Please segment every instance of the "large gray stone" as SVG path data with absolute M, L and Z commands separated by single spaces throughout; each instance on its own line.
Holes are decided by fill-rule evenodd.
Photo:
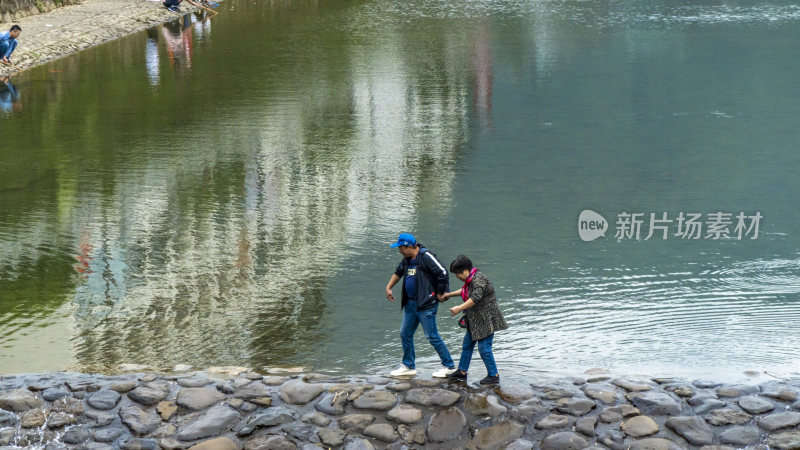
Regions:
M 784 402 L 792 402 L 798 399 L 798 392 L 792 388 L 784 385 L 767 385 L 762 387 L 761 395 L 767 397 Z
M 317 411 L 313 411 L 315 412 L 305 414 L 301 417 L 301 421 L 313 424 L 319 427 L 327 427 L 333 419 Z
M 591 437 L 595 437 L 595 429 L 597 422 L 597 417 L 584 417 L 577 420 L 575 424 L 575 430 L 587 436 Z
M 542 440 L 541 450 L 581 450 L 588 446 L 588 442 L 579 435 L 572 432 L 560 432 L 548 436 Z
M 532 450 L 534 446 L 533 443 L 525 439 L 519 438 L 507 446 L 504 450 Z
M 248 435 L 260 427 L 271 427 L 292 422 L 300 416 L 296 411 L 283 407 L 272 407 L 265 410 L 265 411 L 250 418 L 246 424 L 238 430 L 238 436 L 244 436 Z
M 0 410 L 0 428 L 13 426 L 17 423 L 19 419 L 18 419 L 17 415 L 11 412 Z
M 184 388 L 179 391 L 177 396 L 176 403 L 179 406 L 194 411 L 198 411 L 203 410 L 226 399 L 227 397 L 216 389 L 204 388 Z
M 503 400 L 512 404 L 518 404 L 530 399 L 533 398 L 534 392 L 529 386 L 516 383 L 504 383 L 494 388 L 494 393 Z
M 635 416 L 622 423 L 621 428 L 627 435 L 634 438 L 638 438 L 654 434 L 658 432 L 659 428 L 656 422 L 651 418 L 647 416 Z
M 248 383 L 238 387 L 234 386 L 233 396 L 240 399 L 247 400 L 258 398 L 270 397 L 270 390 L 262 381 L 254 381 L 244 380 Z M 230 386 L 218 386 L 217 389 L 222 389 L 223 392 L 230 390 Z
M 26 389 L 18 389 L 4 392 L 0 392 L 0 408 L 16 412 L 22 412 L 37 408 L 42 405 L 42 400 L 37 397 L 34 393 Z
M 504 413 L 507 412 L 507 408 L 499 403 L 499 401 L 497 397 L 484 392 L 469 395 L 465 400 L 464 407 L 468 412 L 474 415 L 488 416 L 495 417 Z
M 746 396 L 739 399 L 738 403 L 741 408 L 751 414 L 759 414 L 764 413 L 770 411 L 774 409 L 774 405 L 770 402 L 764 399 L 754 396 Z
M 623 379 L 612 379 L 611 383 L 626 390 L 630 392 L 640 392 L 652 390 L 653 385 L 649 383 L 639 382 Z
M 630 450 L 685 450 L 685 448 L 669 440 L 661 438 L 646 438 L 648 439 L 636 440 L 631 443 L 629 447 Z
M 738 410 L 730 409 L 718 409 L 713 411 L 708 415 L 706 416 L 706 420 L 711 424 L 716 426 L 733 425 L 740 425 L 748 422 L 753 418 L 750 415 Z
M 336 428 L 322 428 L 317 431 L 317 434 L 321 442 L 327 446 L 333 447 L 337 447 L 343 443 L 346 435 L 346 431 Z
M 758 425 L 762 428 L 768 431 L 774 431 L 783 428 L 792 427 L 800 424 L 800 413 L 796 412 L 783 412 L 762 417 L 757 420 Z
M 52 387 L 54 388 L 49 388 L 42 392 L 42 397 L 45 401 L 52 402 L 60 398 L 67 396 L 69 392 L 66 388 L 62 387 Z
M 713 443 L 714 437 L 714 433 L 705 421 L 696 416 L 686 416 L 684 417 L 670 417 L 665 423 L 666 426 L 674 431 L 692 445 L 705 445 Z
M 623 432 L 616 430 L 607 430 L 597 435 L 597 442 L 598 442 L 613 450 L 627 450 L 628 446 L 625 441 L 626 436 Z
M 479 430 L 471 441 L 467 445 L 466 449 L 494 449 L 510 443 L 521 437 L 525 427 L 519 423 L 507 421 L 502 423 Z
M 116 441 L 122 435 L 127 432 L 123 427 L 117 426 L 110 426 L 112 427 L 98 429 L 92 432 L 92 436 L 95 441 L 99 442 L 108 443 Z
M 667 394 L 662 392 L 656 392 L 648 391 L 648 392 L 628 394 L 632 404 L 640 410 L 641 414 L 650 415 L 675 415 L 681 413 L 681 408 L 680 404 Z
M 396 440 L 398 436 L 395 431 L 393 426 L 387 423 L 379 423 L 377 424 L 372 424 L 366 427 L 362 432 L 365 436 L 371 437 L 385 442 L 392 442 Z
M 344 414 L 344 410 L 347 403 L 347 397 L 343 394 L 341 395 L 337 393 L 325 393 L 315 405 L 316 409 L 321 412 L 332 415 L 340 415 Z
M 131 431 L 134 435 L 144 435 L 153 431 L 161 424 L 161 420 L 157 413 L 151 409 L 145 410 L 133 404 L 129 404 L 121 407 L 119 411 L 119 415 L 122 421 Z
M 574 398 L 570 399 L 563 399 L 557 403 L 556 409 L 560 412 L 576 416 L 582 416 L 587 414 L 596 406 L 594 401 L 586 399 L 579 399 Z
M 703 415 L 711 411 L 718 409 L 724 408 L 727 404 L 723 401 L 715 399 L 707 399 L 702 403 L 695 407 L 695 414 L 699 415 Z
M 374 416 L 370 414 L 350 414 L 341 417 L 338 422 L 340 427 L 346 430 L 355 430 L 359 431 L 363 429 L 375 420 Z
M 782 450 L 796 450 L 800 449 L 800 431 L 796 430 L 773 434 L 768 438 L 766 443 L 771 448 Z
M 344 446 L 344 450 L 374 450 L 375 448 L 372 443 L 368 440 L 360 438 L 350 438 L 346 440 Z
M 240 414 L 234 410 L 225 405 L 218 405 L 209 409 L 192 422 L 182 427 L 178 433 L 178 439 L 185 441 L 195 440 L 219 435 L 230 429 L 240 418 Z
M 152 438 L 139 438 L 129 437 L 123 439 L 119 442 L 119 446 L 121 450 L 160 450 L 160 446 L 156 440 Z M 213 450 L 219 450 L 217 447 Z
M 397 403 L 397 397 L 391 392 L 383 390 L 373 390 L 364 393 L 355 400 L 353 404 L 356 408 L 363 409 L 371 409 L 375 410 L 386 411 L 394 407 Z
M 140 386 L 127 393 L 128 397 L 141 404 L 148 406 L 154 405 L 165 399 L 169 391 L 163 385 L 157 384 L 149 384 L 147 385 Z
M 456 407 L 450 407 L 437 411 L 430 419 L 427 432 L 428 439 L 433 442 L 446 442 L 456 439 L 462 432 L 466 424 L 466 418 L 462 412 Z
M 739 385 L 733 385 L 720 387 L 715 391 L 719 397 L 729 397 L 727 398 L 739 397 L 747 395 L 752 395 L 757 393 L 761 390 L 758 386 L 737 384 Z
M 106 389 L 101 389 L 94 393 L 87 399 L 87 403 L 93 408 L 101 410 L 109 410 L 115 408 L 120 399 L 120 394 L 114 390 Z
M 62 412 L 56 412 L 51 414 L 48 418 L 47 425 L 49 429 L 58 429 L 62 427 L 76 423 L 77 421 L 76 417 L 70 414 Z M 107 414 L 113 417 L 107 422 L 109 423 L 114 420 L 113 414 Z
M 615 404 L 618 400 L 617 394 L 610 390 L 586 386 L 588 387 L 584 387 L 584 393 L 589 397 L 596 400 L 599 400 L 605 404 L 611 405 Z
M 287 403 L 300 405 L 308 403 L 322 393 L 324 389 L 323 385 L 305 383 L 299 380 L 295 380 L 285 384 L 280 387 L 280 396 L 283 401 Z
M 756 427 L 750 426 L 735 426 L 725 430 L 720 433 L 720 441 L 724 444 L 729 444 L 745 446 L 756 443 L 760 438 L 760 432 Z
M 19 425 L 23 428 L 39 428 L 44 424 L 46 419 L 45 414 L 43 410 L 38 409 L 36 410 L 31 410 L 25 413 L 22 417 Z
M 460 395 L 458 393 L 442 389 L 428 388 L 417 388 L 407 391 L 405 398 L 406 402 L 428 406 L 439 406 L 444 407 L 453 405 L 460 399 Z
M 387 418 L 392 421 L 404 424 L 409 424 L 416 423 L 422 420 L 423 415 L 422 411 L 409 405 L 401 404 L 387 412 Z
M 535 427 L 539 429 L 547 430 L 566 427 L 571 423 L 571 418 L 567 416 L 555 414 L 550 414 L 536 423 Z
M 90 435 L 89 431 L 85 427 L 81 426 L 76 426 L 69 429 L 63 434 L 61 438 L 64 443 L 71 444 L 75 445 L 84 442 L 89 439 Z
M 190 447 L 189 450 L 236 450 L 240 447 L 227 437 L 222 436 L 201 442 Z M 267 447 L 271 450 L 294 450 L 294 447 L 285 448 L 281 448 L 277 447 Z

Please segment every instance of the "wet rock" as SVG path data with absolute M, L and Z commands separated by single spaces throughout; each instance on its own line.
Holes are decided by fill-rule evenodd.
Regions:
M 695 380 L 692 384 L 696 387 L 702 389 L 711 389 L 716 388 L 722 386 L 722 383 L 714 382 L 715 381 L 701 380 Z
M 716 394 L 704 393 L 698 393 L 693 396 L 687 400 L 687 403 L 693 406 L 697 406 L 701 405 L 709 400 L 717 400 L 718 398 Z
M 242 428 L 237 427 L 239 436 L 245 436 L 250 434 L 260 427 L 271 427 L 292 422 L 300 416 L 296 411 L 283 407 L 273 407 L 267 409 L 263 412 L 251 417 Z M 228 408 L 223 405 L 216 408 Z
M 331 423 L 332 419 L 321 413 L 316 411 L 314 412 L 305 414 L 301 417 L 301 421 L 319 426 L 320 427 L 326 427 Z
M 614 423 L 619 422 L 623 420 L 622 414 L 620 412 L 616 411 L 607 408 L 599 415 L 599 420 L 605 423 Z
M 49 388 L 42 392 L 42 397 L 45 401 L 52 402 L 60 398 L 66 397 L 69 393 L 68 389 L 62 388 Z
M 746 396 L 739 399 L 738 403 L 741 408 L 751 414 L 759 414 L 770 411 L 774 409 L 774 405 L 770 402 L 761 398 L 753 396 Z
M 597 418 L 593 417 L 583 417 L 585 418 L 578 419 L 575 425 L 575 430 L 587 436 L 591 437 L 595 437 L 595 429 L 597 422 Z
M 177 403 L 170 401 L 162 401 L 157 405 L 156 410 L 160 416 L 164 421 L 169 421 L 177 412 Z
M 100 427 L 105 426 L 113 422 L 116 418 L 118 414 L 108 411 L 99 411 L 90 409 L 85 412 L 86 417 L 90 419 L 90 421 L 87 421 L 87 425 L 93 427 Z M 53 416 L 51 415 L 49 423 L 53 423 Z
M 720 433 L 720 441 L 724 444 L 729 444 L 746 446 L 757 442 L 760 438 L 760 432 L 756 427 L 748 426 L 736 426 L 726 429 Z
M 255 398 L 269 397 L 270 393 L 269 388 L 260 381 L 250 381 L 248 383 L 236 389 L 233 395 L 237 398 L 245 400 L 249 400 Z M 294 393 L 297 387 L 293 385 L 288 388 L 290 392 Z M 321 386 L 315 385 L 308 385 L 311 386 L 317 386 L 321 393 Z M 306 384 L 301 382 L 297 381 L 294 383 Z M 287 383 L 288 385 L 292 383 Z
M 110 443 L 115 441 L 121 436 L 127 432 L 124 428 L 117 426 L 111 426 L 113 427 L 99 429 L 92 432 L 92 437 L 96 442 Z
M 154 439 L 150 438 L 139 438 L 129 437 L 122 440 L 119 444 L 120 450 L 158 450 L 159 446 L 158 442 Z
M 665 423 L 666 426 L 674 431 L 688 442 L 694 445 L 704 445 L 713 443 L 714 438 L 714 434 L 706 422 L 700 418 L 695 416 L 687 416 L 683 417 L 670 417 Z
M 478 394 L 472 394 L 467 397 L 464 404 L 464 408 L 473 415 L 486 415 L 495 417 L 504 413 L 507 412 L 507 408 L 499 403 L 498 397 L 484 393 L 480 393 Z
M 767 439 L 767 445 L 771 448 L 782 450 L 795 450 L 800 449 L 800 431 L 796 430 L 792 430 L 772 435 Z
M 160 425 L 161 421 L 159 416 L 152 410 L 144 410 L 134 404 L 130 404 L 121 407 L 119 411 L 119 415 L 123 423 L 136 435 L 144 435 L 153 431 Z
M 706 416 L 706 420 L 712 425 L 718 426 L 727 425 L 740 425 L 749 422 L 753 417 L 741 411 L 730 409 L 718 409 L 713 411 L 712 411 L 710 415 Z
M 180 429 L 177 436 L 181 441 L 189 441 L 219 435 L 231 428 L 240 419 L 240 414 L 236 411 L 224 405 L 218 405 L 209 409 L 192 422 Z
M 681 408 L 680 404 L 667 394 L 662 392 L 646 392 L 642 393 L 634 393 L 628 394 L 631 401 L 634 406 L 639 409 L 642 414 L 649 415 L 675 415 L 681 413 Z
M 340 418 L 338 422 L 340 427 L 346 430 L 354 430 L 359 431 L 363 429 L 368 425 L 372 423 L 375 419 L 374 415 L 368 414 L 350 414 L 344 416 Z
M 423 379 L 416 378 L 416 379 L 409 380 L 413 387 L 422 388 L 434 388 L 438 387 L 442 385 L 444 381 L 431 380 Z M 374 384 L 380 384 L 379 382 Z
M 569 398 L 574 397 L 575 393 L 569 390 L 561 388 L 550 387 L 552 388 L 545 388 L 543 391 L 542 397 L 549 400 L 555 400 L 563 398 Z
M 615 392 L 611 391 L 593 388 L 585 387 L 584 392 L 587 396 L 593 399 L 598 400 L 608 405 L 614 405 L 617 401 L 617 395 Z
M 277 435 L 266 435 L 251 438 L 246 443 L 244 449 L 247 450 L 292 450 L 296 449 L 296 444 L 283 436 Z
M 322 393 L 324 389 L 323 385 L 305 383 L 299 380 L 295 380 L 282 385 L 280 389 L 280 398 L 287 403 L 300 405 L 308 403 Z
M 37 395 L 26 389 L 18 389 L 4 392 L 0 392 L 0 408 L 15 412 L 24 412 L 41 406 L 43 401 L 35 396 Z
M 327 446 L 334 447 L 341 445 L 344 441 L 346 435 L 346 431 L 336 428 L 322 428 L 317 431 L 317 434 L 321 442 Z
M 800 424 L 800 413 L 796 412 L 784 412 L 782 413 L 773 414 L 759 418 L 758 418 L 757 422 L 760 427 L 768 431 L 774 431 L 783 428 L 792 427 Z
M 606 446 L 614 450 L 618 450 L 627 449 L 628 447 L 625 443 L 625 436 L 622 432 L 614 430 L 608 430 L 598 435 L 597 441 Z
M 533 397 L 534 393 L 530 387 L 524 385 L 513 383 L 507 383 L 495 387 L 494 392 L 498 397 L 507 402 L 513 404 L 519 404 Z
M 626 390 L 630 392 L 639 392 L 652 390 L 653 386 L 651 384 L 638 382 L 622 379 L 612 379 L 611 383 Z
M 281 376 L 264 376 L 261 381 L 264 384 L 268 386 L 279 386 L 283 384 L 288 381 L 289 381 L 289 377 Z
M 392 442 L 396 440 L 398 436 L 395 431 L 393 426 L 387 423 L 380 423 L 378 424 L 372 424 L 366 427 L 362 432 L 365 436 L 371 437 L 385 442 Z
M 386 389 L 390 391 L 397 392 L 405 391 L 411 389 L 411 384 L 409 383 L 393 383 L 388 385 L 387 384 Z
M 217 383 L 216 388 L 218 390 L 223 393 L 228 395 L 233 394 L 236 390 L 236 388 L 232 380 L 228 380 Z
M 559 402 L 556 409 L 560 412 L 576 416 L 582 416 L 588 414 L 591 410 L 595 408 L 595 402 L 587 399 L 562 399 L 564 402 Z
M 407 391 L 405 398 L 406 402 L 427 406 L 440 406 L 444 407 L 453 405 L 455 403 L 460 399 L 460 395 L 458 393 L 442 389 L 428 388 L 416 388 Z
M 183 450 L 187 447 L 175 439 L 171 438 L 164 438 L 159 441 L 160 447 L 164 450 Z
M 344 414 L 344 410 L 347 403 L 347 399 L 346 394 L 340 395 L 337 393 L 327 393 L 322 396 L 315 406 L 316 409 L 321 412 L 332 415 L 340 415 Z
M 699 405 L 695 407 L 695 414 L 702 415 L 714 410 L 723 408 L 727 405 L 724 401 L 714 399 L 710 399 Z
M 651 418 L 647 416 L 635 416 L 622 423 L 621 428 L 627 435 L 634 438 L 638 438 L 654 434 L 658 432 L 659 428 L 656 422 Z
M 25 413 L 22 417 L 20 421 L 20 426 L 23 428 L 37 428 L 42 426 L 45 422 L 45 415 L 43 410 L 32 410 Z
M 195 376 L 193 377 L 187 377 L 181 378 L 177 380 L 178 385 L 188 388 L 201 388 L 215 382 L 209 378 L 205 376 Z
M 541 446 L 541 450 L 581 450 L 588 446 L 588 442 L 579 435 L 572 432 L 561 432 L 550 435 L 543 439 Z
M 11 426 L 14 426 L 18 421 L 17 415 L 11 412 L 0 410 L 0 428 Z
M 306 442 L 315 439 L 314 432 L 314 428 L 308 425 L 301 423 L 296 422 L 282 428 L 282 431 L 289 437 L 291 437 L 298 441 L 302 442 Z
M 661 438 L 646 438 L 648 439 L 637 440 L 632 442 L 629 448 L 631 450 L 685 450 L 685 448 L 669 440 Z
M 77 450 L 115 450 L 111 445 L 101 443 L 91 442 L 87 442 L 77 447 Z
M 533 450 L 533 443 L 525 439 L 519 438 L 507 446 L 504 450 Z
M 47 421 L 47 425 L 49 429 L 58 429 L 64 427 L 64 426 L 73 424 L 77 422 L 77 419 L 73 416 L 69 414 L 62 412 L 56 412 L 50 414 Z
M 198 411 L 206 409 L 211 406 L 219 403 L 226 399 L 225 395 L 214 389 L 204 388 L 184 388 L 179 391 L 177 396 L 176 403 L 179 406 L 192 411 Z
M 151 386 L 149 385 L 145 385 L 135 388 L 126 395 L 133 400 L 143 405 L 150 406 L 155 405 L 166 398 L 169 391 L 162 386 L 158 385 Z
M 795 390 L 782 386 L 778 386 L 770 385 L 768 386 L 764 386 L 761 393 L 762 396 L 771 398 L 779 401 L 786 402 L 793 402 L 798 399 L 798 394 Z
M 65 383 L 69 388 L 73 392 L 77 391 L 81 391 L 92 392 L 96 391 L 100 388 L 95 379 L 90 377 L 78 377 L 78 378 L 66 381 Z
M 390 410 L 392 408 L 397 404 L 397 398 L 392 392 L 381 390 L 372 390 L 374 391 L 369 391 L 363 394 L 356 399 L 353 404 L 356 408 L 363 409 L 370 409 L 384 411 Z
M 371 442 L 365 439 L 359 438 L 350 438 L 345 442 L 344 446 L 344 450 L 373 450 L 375 448 Z
M 555 414 L 551 414 L 536 423 L 535 427 L 539 429 L 547 430 L 565 427 L 570 425 L 571 421 L 570 417 L 562 415 Z
M 427 432 L 428 439 L 432 442 L 445 442 L 456 439 L 461 433 L 466 425 L 466 418 L 462 412 L 456 407 L 450 407 L 437 411 L 430 419 Z
M 268 407 L 272 405 L 272 398 L 270 397 L 259 397 L 257 398 L 253 398 L 249 400 L 249 402 L 258 406 L 264 407 Z
M 239 447 L 230 439 L 226 437 L 218 437 L 216 438 L 207 440 L 199 443 L 188 448 L 190 450 L 238 450 Z M 292 446 L 291 449 L 295 449 Z M 278 450 L 276 447 L 274 450 Z
M 418 422 L 424 417 L 422 411 L 409 405 L 401 404 L 387 412 L 387 418 L 392 421 L 404 424 L 410 424 Z
M 79 399 L 72 397 L 65 397 L 57 400 L 52 403 L 51 411 L 58 412 L 64 412 L 70 414 L 79 415 L 84 413 L 83 403 Z
M 16 434 L 14 429 L 7 428 L 0 430 L 0 446 L 6 446 L 10 445 Z
M 412 444 L 416 444 L 421 445 L 425 444 L 426 440 L 426 430 L 424 426 L 412 426 L 400 424 L 397 429 L 398 433 L 405 442 Z
M 719 397 L 738 397 L 748 395 L 752 395 L 757 393 L 761 390 L 758 386 L 746 385 L 731 385 L 729 386 L 720 387 L 715 391 Z
M 138 383 L 136 379 L 120 379 L 112 382 L 108 384 L 108 389 L 115 391 L 121 394 L 126 393 L 134 389 Z
M 92 407 L 99 410 L 109 410 L 115 408 L 120 399 L 120 394 L 114 390 L 106 389 L 100 389 L 88 398 L 87 403 Z
M 77 426 L 69 429 L 64 433 L 61 439 L 64 443 L 71 444 L 75 445 L 84 442 L 89 439 L 90 435 L 89 431 L 85 427 L 81 426 Z
M 466 446 L 467 449 L 495 449 L 512 442 L 521 437 L 524 431 L 524 426 L 518 423 L 508 421 L 479 430 L 471 441 Z

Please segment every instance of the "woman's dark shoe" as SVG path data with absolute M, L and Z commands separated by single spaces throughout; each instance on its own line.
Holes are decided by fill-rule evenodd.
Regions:
M 446 376 L 446 378 L 450 380 L 461 381 L 466 381 L 467 379 L 467 372 L 464 372 L 460 370 L 456 370 Z
M 499 375 L 500 374 L 493 376 L 487 376 L 481 380 L 480 381 L 480 385 L 498 384 L 500 380 Z

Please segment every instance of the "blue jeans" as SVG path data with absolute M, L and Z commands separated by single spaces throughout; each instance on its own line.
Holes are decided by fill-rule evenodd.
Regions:
M 469 331 L 467 331 L 464 336 L 458 370 L 467 372 L 469 367 L 475 345 L 477 342 L 479 353 L 486 367 L 489 376 L 496 376 L 498 372 L 494 357 L 492 352 L 493 334 L 483 339 L 476 341 L 473 340 Z
M 17 45 L 17 40 L 13 38 L 9 38 L 9 39 L 0 43 L 0 59 L 6 57 L 10 57 Z
M 404 315 L 401 327 L 401 339 L 403 351 L 403 363 L 407 368 L 415 369 L 415 358 L 414 335 L 419 325 L 422 325 L 423 331 L 430 344 L 434 347 L 440 358 L 443 366 L 450 368 L 454 368 L 454 362 L 447 348 L 439 334 L 436 323 L 436 315 L 438 308 L 438 303 L 434 307 L 419 311 L 417 309 L 417 301 L 409 300 L 404 309 Z

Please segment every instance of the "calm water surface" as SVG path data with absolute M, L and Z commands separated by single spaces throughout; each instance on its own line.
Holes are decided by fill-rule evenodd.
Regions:
M 783 376 L 798 374 L 800 299 L 799 127 L 800 4 L 792 2 L 580 1 L 225 1 L 211 21 L 196 15 L 36 68 L 11 79 L 0 95 L 0 373 L 107 368 L 121 364 L 288 367 L 327 372 L 376 372 L 399 364 L 399 305 L 387 303 L 382 291 L 400 256 L 388 246 L 400 231 L 413 231 L 447 263 L 464 252 L 492 279 L 511 328 L 494 339 L 501 372 L 519 376 L 577 374 L 597 366 L 619 373 L 737 378 L 747 369 Z M 761 213 L 757 239 L 684 239 L 674 236 L 679 213 Z M 600 212 L 612 225 L 605 237 L 588 243 L 578 238 L 578 216 L 584 208 Z M 645 221 L 641 239 L 615 239 L 615 224 L 620 213 L 643 213 Z M 462 332 L 442 307 L 437 323 L 456 358 Z M 650 212 L 673 220 L 668 237 L 645 240 Z M 438 359 L 419 333 L 417 351 L 422 368 L 435 368 Z

